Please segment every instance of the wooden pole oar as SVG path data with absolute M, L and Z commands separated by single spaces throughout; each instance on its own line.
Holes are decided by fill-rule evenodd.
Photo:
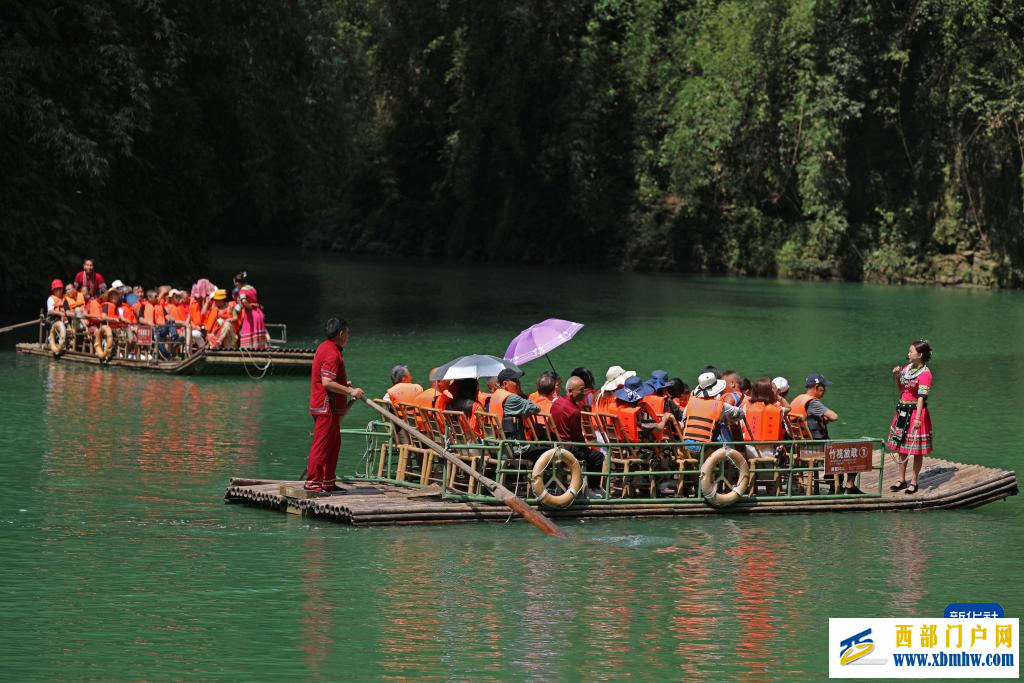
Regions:
M 0 329 L 0 333 L 4 333 L 33 325 L 38 325 L 40 322 L 39 318 L 31 320 L 1 328 Z
M 564 533 L 549 519 L 528 505 L 511 491 L 489 478 L 471 468 L 456 456 L 412 426 L 365 397 L 362 400 L 373 409 L 397 426 L 403 429 L 454 466 L 487 488 L 495 498 L 548 535 L 564 537 Z

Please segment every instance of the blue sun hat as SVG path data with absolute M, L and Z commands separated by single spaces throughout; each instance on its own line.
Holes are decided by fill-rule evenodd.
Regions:
M 642 398 L 655 392 L 643 380 L 638 377 L 634 376 L 626 379 L 623 388 L 615 391 L 615 396 L 619 399 L 631 404 L 639 402 Z
M 652 391 L 652 393 L 668 386 L 669 384 L 667 371 L 658 369 L 660 370 L 652 371 L 650 378 L 645 383 Z

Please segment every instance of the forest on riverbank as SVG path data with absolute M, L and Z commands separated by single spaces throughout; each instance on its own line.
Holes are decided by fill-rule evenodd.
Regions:
M 1024 5 L 990 0 L 913 0 L 905 4 L 863 0 L 493 0 L 331 0 L 172 2 L 164 0 L 34 0 L 0 4 L 0 308 L 41 301 L 50 277 L 74 273 L 84 256 L 95 256 L 108 276 L 149 283 L 199 273 L 211 243 L 292 244 L 349 252 L 708 273 L 1017 287 L 1024 281 Z

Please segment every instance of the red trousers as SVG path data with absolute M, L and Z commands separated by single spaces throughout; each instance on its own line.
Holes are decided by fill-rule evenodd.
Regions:
M 324 485 L 334 484 L 336 477 L 336 468 L 341 445 L 340 426 L 341 416 L 329 413 L 324 415 L 314 415 L 314 435 L 308 458 L 307 469 L 307 482 L 311 484 Z

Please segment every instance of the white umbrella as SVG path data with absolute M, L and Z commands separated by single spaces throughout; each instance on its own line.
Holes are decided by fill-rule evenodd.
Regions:
M 509 369 L 522 373 L 519 367 L 513 363 L 490 355 L 474 354 L 458 358 L 437 368 L 430 376 L 430 381 L 465 379 L 477 379 L 483 377 L 496 377 L 502 370 Z

